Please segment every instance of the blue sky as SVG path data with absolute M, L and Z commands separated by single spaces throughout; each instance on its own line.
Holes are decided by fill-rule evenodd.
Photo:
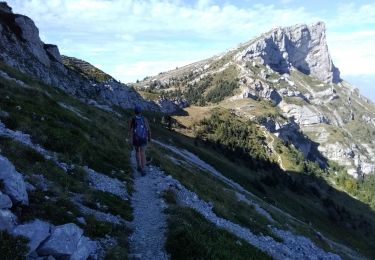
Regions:
M 202 0 L 197 1 L 177 0 L 11 0 L 9 2 L 15 12 L 27 15 L 33 19 L 40 30 L 42 40 L 48 43 L 53 43 L 58 45 L 62 54 L 83 59 L 102 69 L 123 82 L 129 82 L 215 55 L 261 34 L 277 26 L 287 26 L 299 23 L 312 23 L 322 19 L 326 24 L 329 49 L 335 65 L 341 70 L 342 77 L 360 88 L 363 93 L 375 100 L 375 51 L 375 1 L 339 1 L 319 0 L 313 1 L 279 0 L 254 1 Z

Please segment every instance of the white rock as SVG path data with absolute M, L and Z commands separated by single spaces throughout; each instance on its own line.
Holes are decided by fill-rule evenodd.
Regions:
M 12 202 L 8 195 L 4 194 L 3 195 L 0 191 L 0 210 L 3 209 L 8 209 L 12 207 Z
M 4 184 L 4 192 L 11 198 L 13 202 L 21 203 L 27 206 L 28 202 L 28 195 L 26 189 L 26 185 L 21 174 L 16 171 L 12 163 L 6 158 L 0 155 L 0 179 Z
M 39 220 L 34 220 L 34 221 L 22 225 L 18 225 L 12 232 L 12 234 L 19 236 L 23 236 L 29 239 L 28 248 L 29 246 L 29 253 L 30 253 L 36 250 L 39 246 L 50 234 L 51 225 L 49 223 Z
M 41 246 L 38 250 L 38 254 L 41 255 L 66 256 L 71 256 L 77 249 L 78 244 L 82 236 L 83 232 L 78 226 L 72 223 L 61 225 L 62 226 L 56 226 L 53 230 L 51 235 Z
M 5 230 L 9 232 L 16 226 L 17 221 L 17 217 L 10 211 L 6 209 L 4 210 L 0 210 L 0 231 Z

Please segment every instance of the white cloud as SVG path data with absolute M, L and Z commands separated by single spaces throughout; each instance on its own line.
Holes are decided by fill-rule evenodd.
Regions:
M 339 68 L 343 76 L 348 75 L 358 75 L 375 74 L 375 52 L 373 51 L 375 44 L 375 30 L 369 30 L 367 31 L 363 31 L 348 33 L 331 33 L 328 39 L 329 41 L 330 51 L 336 66 Z
M 326 21 L 328 30 L 327 36 L 330 44 L 330 49 L 336 65 L 342 70 L 343 74 L 374 73 L 375 67 L 372 62 L 374 58 L 371 46 L 375 46 L 374 35 L 348 34 L 346 28 L 361 25 L 372 26 L 375 22 L 375 4 L 345 4 L 329 13 L 329 17 L 321 17 L 322 13 L 315 14 L 312 10 L 300 7 L 291 0 L 275 0 L 275 3 L 285 2 L 290 7 L 267 4 L 257 4 L 244 7 L 239 7 L 229 1 L 222 5 L 210 0 L 200 0 L 188 5 L 182 0 L 53 0 L 46 1 L 38 0 L 10 0 L 9 3 L 16 12 L 28 15 L 34 20 L 39 28 L 43 39 L 47 42 L 58 44 L 62 53 L 84 59 L 94 64 L 102 64 L 104 71 L 111 72 L 122 81 L 127 81 L 181 65 L 181 63 L 206 58 L 254 37 L 277 26 L 285 26 L 297 23 L 310 23 L 322 19 Z

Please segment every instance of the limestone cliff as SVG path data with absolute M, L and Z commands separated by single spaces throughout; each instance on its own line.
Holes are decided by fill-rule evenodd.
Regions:
M 285 142 L 293 144 L 297 148 L 307 157 L 323 166 L 331 159 L 344 166 L 353 177 L 375 172 L 375 160 L 373 156 L 375 149 L 374 138 L 375 106 L 348 83 L 342 80 L 338 69 L 334 66 L 328 51 L 324 22 L 318 22 L 311 25 L 298 25 L 274 29 L 252 40 L 217 56 L 151 77 L 134 85 L 137 89 L 179 98 L 187 98 L 190 103 L 202 106 L 210 105 L 227 107 L 234 110 L 236 114 L 261 122 L 267 129 Z
M 283 28 L 281 27 L 274 29 L 260 37 L 242 52 L 238 54 L 238 59 L 249 60 L 256 58 L 260 58 L 264 65 L 269 65 L 272 69 L 281 73 L 288 73 L 292 67 L 308 75 L 311 75 L 326 83 L 338 83 L 340 80 L 340 74 L 338 69 L 334 66 L 329 54 L 326 40 L 325 25 L 322 21 L 311 25 L 297 25 Z

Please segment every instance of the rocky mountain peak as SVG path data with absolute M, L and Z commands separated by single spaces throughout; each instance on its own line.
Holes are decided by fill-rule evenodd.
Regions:
M 318 22 L 311 25 L 301 24 L 288 27 L 279 27 L 272 30 L 253 41 L 248 48 L 247 48 L 237 56 L 238 59 L 247 60 L 258 58 L 266 65 L 269 65 L 272 69 L 281 73 L 288 73 L 290 69 L 294 68 L 308 75 L 311 75 L 326 83 L 336 83 L 340 82 L 340 71 L 334 66 L 329 53 L 326 38 L 326 31 L 324 22 Z
M 1 3 L 0 1 L 0 11 L 8 13 L 12 13 L 12 8 L 8 6 L 8 5 L 7 3 L 2 1 Z

